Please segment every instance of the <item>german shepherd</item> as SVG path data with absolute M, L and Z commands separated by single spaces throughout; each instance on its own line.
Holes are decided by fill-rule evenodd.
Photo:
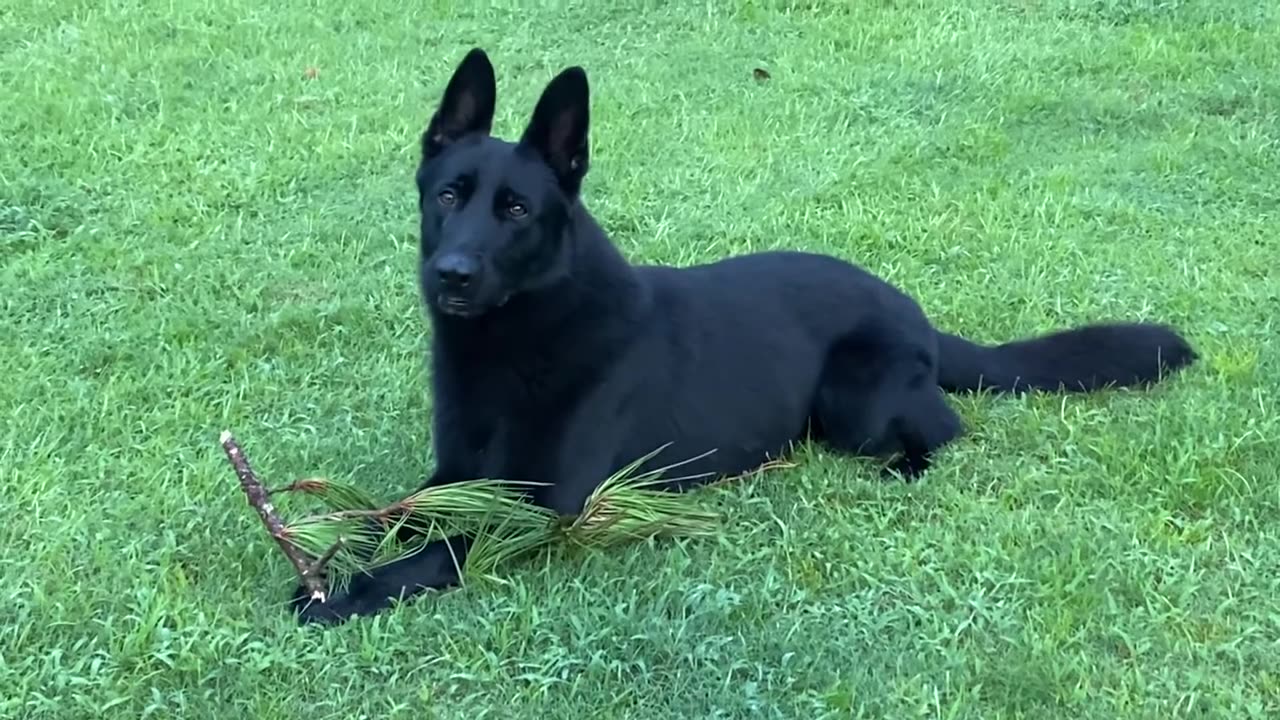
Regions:
M 917 302 L 888 283 L 841 259 L 798 251 L 761 252 L 685 268 L 629 264 L 579 198 L 588 167 L 589 88 L 586 72 L 579 66 L 565 68 L 547 84 L 518 143 L 491 137 L 496 95 L 495 71 L 483 49 L 469 51 L 454 72 L 421 140 L 421 161 L 416 176 L 420 214 L 420 289 L 431 324 L 434 473 L 422 488 L 480 477 L 539 483 L 527 499 L 562 515 L 575 515 L 602 480 L 662 447 L 640 470 L 678 466 L 665 487 L 678 492 L 721 477 L 743 474 L 785 454 L 792 443 L 810 437 L 838 451 L 881 459 L 889 476 L 913 479 L 928 468 L 937 451 L 962 433 L 961 421 L 945 401 L 944 392 L 1092 391 L 1110 386 L 1146 386 L 1198 359 L 1195 351 L 1176 331 L 1160 324 L 1098 323 L 987 347 L 934 328 Z M 299 586 L 291 604 L 304 622 L 340 622 L 354 615 L 371 615 L 426 589 L 455 585 L 471 543 L 466 536 L 432 542 L 415 554 L 355 576 L 346 591 L 316 603 Z

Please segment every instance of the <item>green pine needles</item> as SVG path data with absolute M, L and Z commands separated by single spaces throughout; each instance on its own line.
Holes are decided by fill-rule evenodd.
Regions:
M 305 479 L 276 490 L 267 490 L 257 478 L 230 432 L 224 432 L 220 441 L 249 501 L 314 598 L 323 599 L 331 588 L 342 589 L 353 574 L 409 556 L 430 542 L 465 533 L 475 538 L 460 575 L 464 580 L 490 574 L 505 562 L 561 539 L 583 546 L 598 547 L 661 536 L 706 536 L 718 528 L 718 514 L 695 506 L 689 498 L 657 488 L 658 477 L 675 465 L 639 473 L 639 468 L 663 448 L 638 459 L 606 480 L 589 496 L 580 515 L 564 518 L 526 501 L 518 488 L 533 484 L 493 480 L 474 480 L 422 489 L 387 506 L 359 488 L 325 479 Z M 292 521 L 282 520 L 270 498 L 281 493 L 301 493 L 319 501 L 327 510 Z

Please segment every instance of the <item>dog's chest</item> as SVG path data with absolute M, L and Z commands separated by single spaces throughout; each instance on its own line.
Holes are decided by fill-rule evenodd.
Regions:
M 440 378 L 450 385 L 438 394 L 452 405 L 446 414 L 466 428 L 474 469 L 481 477 L 522 481 L 552 482 L 566 428 L 579 411 L 583 394 L 570 378 L 551 376 L 527 365 L 515 366 L 491 366 L 450 378 Z

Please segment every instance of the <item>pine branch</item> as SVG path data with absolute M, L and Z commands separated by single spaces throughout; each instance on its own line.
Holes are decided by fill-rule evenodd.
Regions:
M 474 537 L 464 575 L 487 574 L 506 561 L 561 538 L 580 546 L 598 547 L 658 536 L 714 534 L 718 523 L 717 513 L 693 506 L 687 497 L 666 491 L 665 484 L 700 480 L 709 485 L 720 485 L 742 477 L 790 466 L 789 462 L 773 460 L 739 476 L 714 480 L 697 475 L 683 477 L 667 476 L 671 470 L 705 457 L 700 456 L 640 473 L 639 468 L 664 448 L 660 448 L 613 474 L 594 490 L 576 517 L 561 517 L 533 503 L 515 487 L 540 483 L 478 480 L 428 487 L 384 506 L 357 486 L 311 477 L 270 491 L 254 475 L 242 450 L 228 431 L 220 439 L 247 499 L 294 569 L 312 599 L 324 601 L 331 589 L 339 591 L 352 574 L 405 557 L 432 540 L 464 534 Z M 274 493 L 298 492 L 317 498 L 328 511 L 285 523 L 269 500 Z M 405 530 L 412 540 L 400 540 Z

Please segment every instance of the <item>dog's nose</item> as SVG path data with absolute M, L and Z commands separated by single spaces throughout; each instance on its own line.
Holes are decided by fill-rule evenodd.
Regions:
M 453 253 L 439 258 L 435 264 L 435 271 L 443 284 L 452 287 L 461 288 L 466 287 L 477 273 L 477 262 L 469 256 L 457 253 Z

